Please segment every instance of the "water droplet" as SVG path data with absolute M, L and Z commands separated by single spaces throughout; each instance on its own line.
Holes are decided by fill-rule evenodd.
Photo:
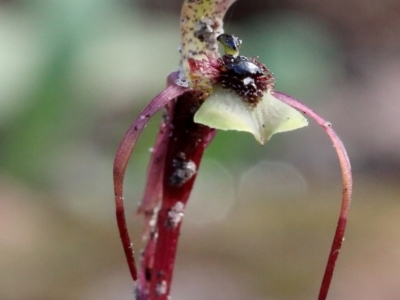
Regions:
M 175 84 L 182 87 L 189 87 L 189 81 L 183 78 L 179 78 L 175 80 Z

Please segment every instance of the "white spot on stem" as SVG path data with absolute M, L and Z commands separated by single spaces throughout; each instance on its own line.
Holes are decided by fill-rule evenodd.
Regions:
M 184 215 L 184 205 L 182 202 L 178 201 L 175 205 L 167 214 L 168 217 L 167 226 L 174 228 L 181 222 Z
M 166 294 L 167 290 L 167 282 L 164 280 L 162 281 L 158 283 L 157 282 L 156 291 L 157 295 L 160 296 Z

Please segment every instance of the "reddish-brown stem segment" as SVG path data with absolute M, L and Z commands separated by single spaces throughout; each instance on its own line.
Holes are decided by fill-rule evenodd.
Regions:
M 318 300 L 325 300 L 327 296 L 332 278 L 336 262 L 344 239 L 344 235 L 350 207 L 351 203 L 352 189 L 352 182 L 351 167 L 347 153 L 341 141 L 333 129 L 331 123 L 327 122 L 312 110 L 302 103 L 290 96 L 283 93 L 275 92 L 275 97 L 285 103 L 301 111 L 315 120 L 327 133 L 332 141 L 337 153 L 342 171 L 342 183 L 343 187 L 342 202 L 337 226 L 330 253 L 322 282 L 319 295 Z
M 147 287 L 138 291 L 138 295 L 149 294 L 148 300 L 165 300 L 169 298 L 174 264 L 183 212 L 193 186 L 204 150 L 209 143 L 210 135 L 213 130 L 206 126 L 199 124 L 193 122 L 193 115 L 204 98 L 202 92 L 189 92 L 178 97 L 173 114 L 172 130 L 169 141 L 165 162 L 165 166 L 163 184 L 163 199 L 161 208 L 158 214 L 156 229 L 157 240 L 156 244 L 156 248 L 154 252 L 153 265 L 147 266 L 148 282 L 142 286 Z M 150 254 L 145 251 L 144 258 L 147 258 Z
M 157 96 L 150 103 L 142 112 L 126 133 L 118 149 L 114 162 L 113 176 L 114 180 L 114 187 L 116 211 L 117 222 L 121 240 L 131 275 L 135 282 L 137 278 L 137 274 L 133 250 L 126 223 L 124 208 L 123 187 L 124 177 L 129 158 L 141 132 L 148 122 L 148 121 L 158 110 L 166 105 L 170 101 L 187 91 L 189 89 L 176 85 L 169 85 L 166 89 Z

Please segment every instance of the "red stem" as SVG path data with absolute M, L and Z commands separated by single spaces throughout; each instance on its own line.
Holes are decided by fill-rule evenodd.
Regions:
M 158 110 L 166 105 L 170 101 L 189 89 L 174 85 L 170 85 L 162 92 L 147 106 L 128 130 L 119 147 L 114 162 L 114 167 L 113 171 L 116 212 L 117 223 L 124 251 L 132 278 L 135 282 L 137 278 L 137 272 L 135 264 L 134 254 L 126 223 L 124 207 L 123 189 L 123 185 L 126 168 L 132 151 L 141 132 L 149 120 Z
M 342 183 L 343 187 L 342 202 L 337 226 L 332 245 L 327 264 L 321 286 L 318 300 L 325 300 L 327 297 L 335 266 L 344 238 L 344 235 L 350 207 L 351 203 L 352 187 L 352 182 L 351 167 L 347 153 L 342 142 L 333 129 L 331 123 L 327 122 L 312 110 L 302 103 L 292 97 L 282 93 L 275 92 L 275 97 L 287 104 L 301 111 L 315 120 L 327 133 L 332 141 L 338 156 L 342 173 Z
M 138 291 L 142 294 L 149 293 L 149 299 L 165 300 L 169 297 L 171 286 L 173 270 L 183 212 L 193 186 L 203 153 L 209 142 L 210 137 L 213 130 L 206 126 L 194 123 L 193 117 L 202 99 L 202 93 L 190 92 L 184 94 L 178 98 L 173 115 L 172 130 L 168 146 L 165 164 L 162 207 L 158 213 L 158 217 L 156 229 L 157 242 L 152 266 L 147 266 L 149 276 L 148 291 Z M 144 257 L 149 255 L 145 252 Z

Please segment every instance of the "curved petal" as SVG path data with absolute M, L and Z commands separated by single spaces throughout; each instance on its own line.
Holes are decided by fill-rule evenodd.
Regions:
M 144 240 L 148 238 L 152 226 L 151 222 L 156 213 L 156 209 L 162 198 L 162 187 L 165 159 L 171 130 L 170 121 L 172 120 L 173 114 L 174 102 L 169 102 L 166 106 L 165 117 L 160 127 L 152 153 L 149 164 L 145 189 L 143 197 L 137 210 L 137 214 L 142 214 L 145 220 L 144 225 L 144 229 L 142 237 Z
M 297 129 L 306 126 L 308 122 L 301 113 L 288 105 L 276 99 L 270 92 L 266 92 L 260 102 L 255 106 L 244 102 L 236 92 L 216 86 L 213 93 L 202 105 L 197 112 L 194 118 L 195 122 L 203 124 L 213 128 L 224 130 L 235 130 L 248 132 L 252 133 L 260 144 L 264 144 L 273 134 Z
M 322 282 L 318 299 L 321 300 L 325 300 L 327 296 L 332 278 L 335 266 L 344 238 L 344 234 L 347 222 L 352 196 L 352 178 L 350 162 L 346 151 L 342 142 L 333 129 L 331 123 L 327 122 L 311 109 L 291 96 L 282 93 L 276 92 L 275 93 L 276 98 L 285 103 L 301 111 L 305 114 L 313 118 L 326 132 L 332 141 L 338 156 L 342 173 L 342 183 L 343 187 L 342 196 L 342 202 L 338 221 L 327 264 Z
M 166 89 L 153 99 L 147 107 L 142 112 L 128 130 L 123 139 L 118 149 L 114 162 L 113 174 L 116 212 L 118 227 L 125 254 L 133 281 L 137 279 L 137 274 L 132 246 L 128 232 L 125 218 L 123 192 L 123 183 L 126 169 L 131 153 L 141 132 L 148 122 L 151 117 L 161 108 L 165 106 L 170 101 L 184 93 L 188 88 L 175 85 L 169 85 Z

